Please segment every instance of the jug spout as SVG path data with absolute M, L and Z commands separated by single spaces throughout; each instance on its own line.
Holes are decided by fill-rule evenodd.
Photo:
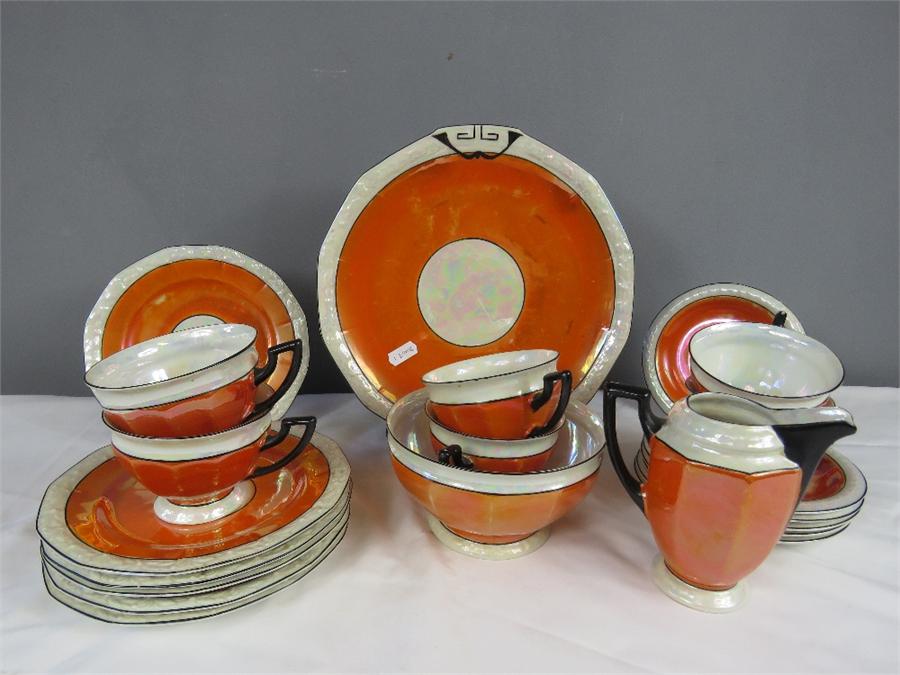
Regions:
M 799 500 L 805 492 L 818 465 L 828 448 L 839 439 L 852 435 L 857 431 L 851 414 L 842 408 L 832 407 L 773 411 L 773 429 L 782 441 L 786 456 L 800 467 L 802 474 Z

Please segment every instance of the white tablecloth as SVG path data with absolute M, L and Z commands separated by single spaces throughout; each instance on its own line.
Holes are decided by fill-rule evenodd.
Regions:
M 34 671 L 74 672 L 467 671 L 897 672 L 898 666 L 898 463 L 899 390 L 846 387 L 835 398 L 854 413 L 860 432 L 838 445 L 867 475 L 869 491 L 863 510 L 844 533 L 834 539 L 804 545 L 780 546 L 750 578 L 751 596 L 745 608 L 730 615 L 706 615 L 677 605 L 657 591 L 648 573 L 656 550 L 648 525 L 618 483 L 607 460 L 592 494 L 570 515 L 555 525 L 546 546 L 526 558 L 501 563 L 470 559 L 443 548 L 429 532 L 421 509 L 403 492 L 390 467 L 383 423 L 350 395 L 302 396 L 291 411 L 319 415 L 319 431 L 337 440 L 350 460 L 355 484 L 349 533 L 334 554 L 300 583 L 251 607 L 197 623 L 141 627 L 109 625 L 82 616 L 50 599 L 42 585 L 34 517 L 46 484 L 83 456 L 108 441 L 94 399 L 8 396 L 0 399 L 2 434 L 2 638 L 0 662 L 3 672 Z M 633 413 L 620 412 L 623 447 L 636 449 L 640 434 Z

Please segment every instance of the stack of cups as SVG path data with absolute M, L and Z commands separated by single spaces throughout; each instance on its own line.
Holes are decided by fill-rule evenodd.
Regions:
M 142 485 L 155 494 L 154 512 L 164 522 L 188 526 L 213 521 L 237 511 L 254 496 L 252 478 L 276 471 L 294 460 L 308 444 L 315 430 L 315 417 L 289 417 L 281 420 L 280 428 L 270 436 L 272 406 L 286 393 L 299 372 L 303 350 L 300 339 L 269 347 L 265 366 L 257 367 L 257 329 L 243 324 L 220 324 L 179 331 L 133 345 L 100 361 L 87 371 L 84 380 L 103 408 L 102 419 L 111 431 L 114 455 Z M 292 450 L 273 463 L 266 460 L 259 454 L 283 442 L 293 426 L 303 425 L 303 434 Z M 275 391 L 263 383 L 273 374 L 281 353 L 290 353 L 292 361 L 287 376 Z
M 431 371 L 422 378 L 429 397 L 426 407 L 432 442 L 442 463 L 478 471 L 501 473 L 529 473 L 544 469 L 563 424 L 573 381 L 571 371 L 557 371 L 558 353 L 552 350 L 535 349 L 486 355 L 450 364 Z

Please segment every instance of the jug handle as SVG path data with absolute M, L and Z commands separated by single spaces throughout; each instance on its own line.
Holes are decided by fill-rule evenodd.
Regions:
M 603 410 L 604 416 L 604 427 L 608 450 L 615 471 L 620 481 L 628 494 L 635 503 L 643 512 L 644 508 L 644 501 L 640 482 L 631 475 L 622 457 L 618 442 L 616 428 L 616 402 L 618 398 L 628 398 L 638 402 L 640 422 L 644 432 L 648 437 L 660 428 L 662 422 L 650 411 L 650 393 L 648 389 L 608 381 L 604 386 Z

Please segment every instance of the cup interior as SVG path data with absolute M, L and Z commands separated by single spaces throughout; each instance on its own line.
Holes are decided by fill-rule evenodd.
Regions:
M 158 383 L 184 376 L 213 366 L 243 352 L 254 344 L 256 337 L 256 329 L 240 324 L 221 324 L 179 331 L 148 340 L 120 351 L 100 361 L 87 371 L 85 379 L 89 386 L 100 389 L 120 389 Z
M 822 343 L 801 333 L 767 324 L 736 322 L 729 322 L 708 327 L 695 334 L 690 343 L 690 355 L 693 367 L 698 367 L 708 375 L 730 387 L 758 395 L 782 398 L 803 398 L 823 395 L 837 388 L 843 379 L 844 369 L 838 357 Z

